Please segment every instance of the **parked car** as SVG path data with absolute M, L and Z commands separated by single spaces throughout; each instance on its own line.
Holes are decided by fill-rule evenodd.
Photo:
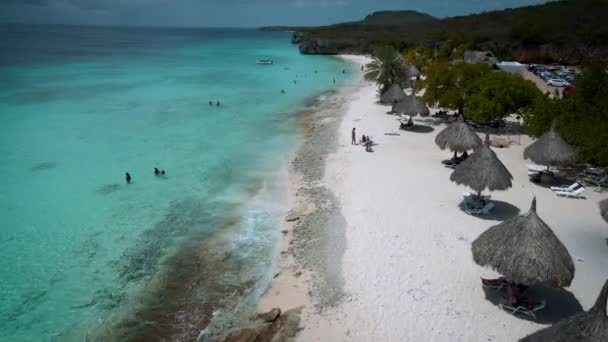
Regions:
M 547 85 L 555 87 L 564 87 L 570 85 L 567 81 L 559 79 L 553 78 L 547 80 Z

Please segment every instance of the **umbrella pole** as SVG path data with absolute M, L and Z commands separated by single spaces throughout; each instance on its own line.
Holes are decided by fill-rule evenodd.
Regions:
M 453 159 L 456 159 L 457 157 L 457 151 L 454 151 Z

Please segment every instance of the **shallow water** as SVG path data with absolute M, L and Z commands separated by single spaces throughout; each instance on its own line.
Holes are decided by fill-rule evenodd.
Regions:
M 287 34 L 241 30 L 177 29 L 135 29 L 0 25 L 0 172 L 4 178 L 0 188 L 0 341 L 83 340 L 83 335 L 112 332 L 133 341 L 155 331 L 140 323 L 170 316 L 157 330 L 190 337 L 201 327 L 188 322 L 222 316 L 220 308 L 247 302 L 265 282 L 276 251 L 278 216 L 285 211 L 280 200 L 284 191 L 287 155 L 296 140 L 296 116 L 307 101 L 343 83 L 350 75 L 349 66 L 329 57 L 299 55 Z M 269 57 L 277 62 L 269 66 L 256 65 L 256 58 Z M 153 167 L 167 171 L 166 177 L 154 177 Z M 124 172 L 132 174 L 133 182 L 125 185 Z M 219 100 L 222 106 L 208 105 Z

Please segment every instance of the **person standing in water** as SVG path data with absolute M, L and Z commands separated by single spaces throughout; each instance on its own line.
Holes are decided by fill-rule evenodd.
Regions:
M 154 173 L 157 177 L 158 176 L 160 175 L 160 170 L 159 172 L 158 168 L 155 167 L 154 169 Z
M 209 106 L 213 106 L 213 102 L 211 101 L 209 101 Z
M 129 184 L 131 183 L 131 176 L 127 171 L 125 174 L 125 178 L 128 185 Z
M 351 143 L 352 145 L 356 145 L 356 128 L 353 128 L 352 130 L 351 139 Z
M 218 99 L 216 106 L 217 104 L 217 107 L 220 107 L 220 102 Z

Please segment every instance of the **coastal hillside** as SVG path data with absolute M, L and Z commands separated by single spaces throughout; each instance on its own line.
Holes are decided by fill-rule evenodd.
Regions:
M 290 28 L 295 31 L 293 42 L 298 44 L 303 54 L 367 53 L 373 44 L 390 44 L 398 48 L 403 48 L 414 45 L 421 45 L 435 47 L 448 40 L 456 40 L 478 49 L 489 49 L 502 58 L 515 59 L 526 62 L 558 62 L 568 64 L 578 64 L 585 60 L 608 62 L 608 0 L 567 0 L 546 3 L 541 5 L 502 10 L 449 18 L 438 19 L 426 14 L 413 11 L 387 11 L 374 13 L 360 21 L 320 27 L 298 28 Z

